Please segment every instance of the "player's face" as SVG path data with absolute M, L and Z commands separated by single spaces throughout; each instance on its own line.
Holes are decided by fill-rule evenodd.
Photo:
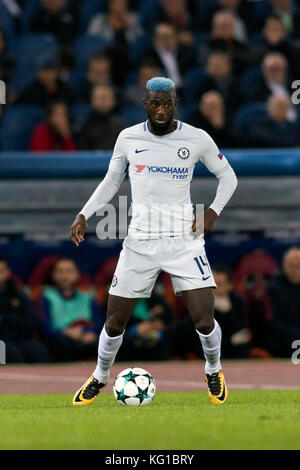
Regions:
M 154 129 L 162 132 L 165 130 L 167 130 L 173 117 L 174 111 L 176 107 L 176 102 L 174 98 L 173 92 L 150 92 L 147 99 L 144 101 L 144 105 L 147 111 L 148 117 Z

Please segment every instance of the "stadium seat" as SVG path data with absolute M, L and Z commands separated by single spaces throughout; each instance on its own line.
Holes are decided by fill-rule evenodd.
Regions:
M 135 65 L 137 65 L 141 60 L 143 55 L 152 42 L 152 35 L 148 34 L 144 34 L 146 35 L 138 36 L 131 46 L 129 52 L 129 58 L 131 63 Z
M 258 81 L 262 81 L 262 74 L 261 67 L 260 66 L 256 66 L 252 67 L 249 67 L 244 74 L 241 79 L 240 86 L 240 92 L 246 101 L 249 94 L 249 90 L 251 90 L 253 86 L 254 82 L 256 85 Z
M 209 2 L 206 1 L 202 2 L 203 1 L 196 2 L 196 11 L 195 13 L 197 18 L 201 18 L 208 10 L 212 9 L 217 6 L 218 6 L 218 0 L 209 0 Z
M 235 124 L 241 137 L 246 139 L 251 139 L 252 135 L 251 130 L 251 122 L 257 121 L 265 116 L 267 112 L 265 103 L 251 103 L 241 106 L 238 110 L 234 118 Z
M 45 57 L 50 58 L 56 57 L 57 53 L 57 43 L 56 39 L 53 35 L 49 34 L 37 33 L 29 33 L 18 37 L 13 46 L 12 50 L 12 54 L 16 61 L 18 65 L 18 70 L 25 66 L 30 66 L 35 69 L 35 67 L 38 61 Z
M 15 42 L 12 50 L 12 54 L 17 64 L 17 68 L 12 75 L 9 85 L 9 89 L 15 93 L 19 93 L 22 89 L 32 81 L 35 75 L 37 63 L 44 58 L 51 58 L 56 57 L 57 51 L 57 43 L 54 36 L 46 34 L 34 33 L 30 33 L 19 37 Z
M 0 30 L 3 30 L 4 33 L 7 41 L 10 46 L 12 45 L 15 38 L 15 25 L 13 19 L 10 14 L 6 7 L 2 4 L 0 4 Z
M 235 287 L 235 291 L 243 298 L 246 306 L 248 324 L 251 331 L 252 339 L 252 345 L 256 348 L 251 353 L 251 357 L 264 357 L 264 337 L 266 317 L 268 313 L 266 309 L 266 292 L 269 281 L 278 270 L 278 266 L 275 260 L 269 255 L 261 251 L 257 251 L 244 256 L 240 261 L 233 275 L 233 282 Z M 259 346 L 260 353 L 258 355 L 257 346 Z
M 183 110 L 182 121 L 189 123 L 191 123 L 193 119 L 193 117 L 198 108 L 198 103 L 195 103 L 184 107 Z
M 2 118 L 1 132 L 2 136 L 2 151 L 23 151 L 28 150 L 30 140 L 30 136 L 34 127 L 44 119 L 44 110 L 38 107 L 23 105 L 17 105 L 6 108 Z
M 30 30 L 30 24 L 33 18 L 40 9 L 41 8 L 41 4 L 40 0 L 27 0 L 25 3 L 22 14 L 21 21 L 21 27 L 22 31 L 24 34 L 29 32 Z
M 90 58 L 103 50 L 109 43 L 108 41 L 98 36 L 93 36 L 83 35 L 75 39 L 74 46 L 74 53 L 76 61 L 76 67 L 79 69 L 85 69 Z
M 35 300 L 42 294 L 43 286 L 49 284 L 53 267 L 56 261 L 63 257 L 58 254 L 53 255 L 49 255 L 42 258 L 38 263 L 34 269 L 29 279 L 29 284 L 31 291 L 32 299 Z M 85 291 L 90 289 L 91 282 L 89 276 L 81 271 L 80 276 L 77 288 Z
M 118 256 L 107 259 L 93 278 L 93 284 L 96 286 L 97 298 L 98 301 L 102 306 L 105 301 L 107 296 L 107 287 L 110 283 L 117 265 L 118 260 Z
M 24 64 L 24 65 L 17 68 L 17 69 L 12 75 L 8 85 L 9 90 L 13 92 L 15 94 L 19 94 L 22 90 L 24 88 L 32 82 L 35 76 L 35 68 L 30 64 Z
M 185 79 L 185 83 L 183 89 L 183 96 L 182 100 L 185 105 L 189 105 L 193 103 L 194 103 L 195 99 L 197 96 L 197 92 L 201 83 L 201 81 L 205 75 L 205 71 L 202 67 L 198 67 L 193 69 L 188 72 Z
M 71 105 L 70 112 L 70 118 L 73 131 L 76 132 L 80 128 L 84 121 L 87 116 L 91 110 L 91 107 L 87 104 L 83 103 L 79 103 L 72 106 Z
M 147 117 L 145 109 L 142 105 L 130 105 L 132 106 L 128 106 L 121 109 L 121 115 L 124 119 L 126 122 L 127 126 L 131 126 L 143 121 L 145 121 Z
M 139 16 L 139 21 L 142 27 L 146 30 L 152 30 L 152 29 L 154 25 L 157 14 L 159 10 L 160 5 L 160 0 L 154 0 L 150 1 L 143 1 L 140 3 Z
M 258 251 L 245 256 L 241 259 L 234 273 L 233 278 L 236 289 L 243 296 L 247 294 L 256 298 L 263 298 L 264 293 L 269 279 L 275 274 L 278 269 L 278 265 L 274 259 L 268 254 Z
M 268 14 L 270 14 L 273 8 L 272 2 L 269 0 L 262 0 L 258 2 L 254 2 L 253 7 L 253 18 L 257 25 L 258 24 L 263 24 L 264 20 Z
M 81 3 L 80 9 L 79 22 L 79 29 L 81 34 L 84 34 L 86 31 L 90 21 L 94 15 L 104 12 L 106 7 L 107 2 L 104 0 L 85 0 L 85 1 Z

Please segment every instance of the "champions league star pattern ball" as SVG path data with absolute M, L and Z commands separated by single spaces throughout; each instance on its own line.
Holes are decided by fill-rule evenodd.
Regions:
M 152 376 L 145 369 L 134 367 L 136 368 L 128 368 L 119 373 L 114 382 L 113 389 L 114 395 L 119 404 L 130 406 L 150 405 L 154 398 L 156 390 L 156 385 Z

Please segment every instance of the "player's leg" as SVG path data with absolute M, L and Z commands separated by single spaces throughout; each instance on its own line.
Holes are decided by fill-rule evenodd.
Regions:
M 154 255 L 156 247 L 155 241 L 132 241 L 125 238 L 116 270 L 110 287 L 106 322 L 99 339 L 97 368 L 88 380 L 74 395 L 73 400 L 73 405 L 83 405 L 92 403 L 99 392 L 108 382 L 109 371 L 115 359 L 117 353 L 122 343 L 124 330 L 129 319 L 137 302 L 141 298 L 146 298 L 150 296 L 155 282 L 160 270 L 156 263 Z
M 221 369 L 220 361 L 221 331 L 219 325 L 214 319 L 214 294 L 212 286 L 206 288 L 202 288 L 184 291 L 182 293 L 183 299 L 191 317 L 202 344 L 204 354 L 206 361 L 205 372 L 210 374 L 217 372 Z
M 213 403 L 225 403 L 228 393 L 220 361 L 221 345 L 221 339 L 222 335 L 220 326 L 214 318 L 214 293 L 212 287 L 208 287 L 190 290 L 182 291 L 183 299 L 191 316 L 200 339 L 206 361 L 205 367 L 206 379 L 208 384 L 209 396 Z
M 100 382 L 106 384 L 108 381 L 109 371 L 114 361 L 123 340 L 123 336 L 126 325 L 132 314 L 134 308 L 139 298 L 126 298 L 109 294 L 106 321 L 99 338 L 98 355 L 98 360 L 96 368 L 93 375 Z
M 73 405 L 84 405 L 92 403 L 102 388 L 104 388 L 108 382 L 110 369 L 113 364 L 118 351 L 122 343 L 125 328 L 128 321 L 139 298 L 127 298 L 109 294 L 106 321 L 99 338 L 98 349 L 98 357 L 96 369 L 91 376 L 75 394 L 73 400 Z
M 214 295 L 213 288 L 216 286 L 210 266 L 206 256 L 203 240 L 200 238 L 185 238 L 172 241 L 170 239 L 164 248 L 166 253 L 162 267 L 163 270 L 171 274 L 171 278 L 174 289 L 176 295 L 182 295 L 191 316 L 200 339 L 206 360 L 206 378 L 208 382 L 209 394 L 211 401 L 219 403 L 223 403 L 227 397 L 227 390 L 220 362 L 221 334 L 221 330 L 218 324 L 214 319 Z

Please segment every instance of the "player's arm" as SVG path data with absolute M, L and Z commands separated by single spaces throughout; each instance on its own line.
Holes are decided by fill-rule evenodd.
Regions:
M 232 196 L 237 186 L 237 178 L 232 168 L 225 157 L 220 153 L 218 148 L 213 140 L 209 135 L 205 133 L 207 140 L 207 147 L 204 155 L 200 157 L 200 160 L 207 168 L 211 172 L 218 178 L 218 185 L 216 195 L 214 200 L 207 210 L 204 213 L 204 233 L 207 233 L 211 231 L 216 220 Z M 193 231 L 196 231 L 196 220 L 193 225 Z
M 116 142 L 115 146 L 108 170 L 103 181 L 98 186 L 90 198 L 82 209 L 77 215 L 73 223 L 70 228 L 70 238 L 77 247 L 84 239 L 84 235 L 88 226 L 87 220 L 96 212 L 107 204 L 118 191 L 125 177 L 125 171 L 128 163 L 126 153 L 123 136 L 121 132 Z

